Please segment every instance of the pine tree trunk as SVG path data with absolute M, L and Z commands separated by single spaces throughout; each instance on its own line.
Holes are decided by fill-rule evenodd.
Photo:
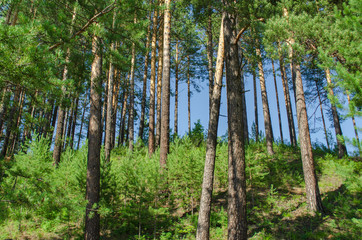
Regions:
M 320 92 L 317 81 L 315 82 L 316 84 L 316 88 L 319 101 L 320 108 L 321 112 L 322 121 L 325 135 L 326 141 L 326 143 L 329 150 L 330 148 L 328 137 L 328 134 L 325 121 L 323 111 L 322 102 L 320 94 Z
M 80 128 L 79 133 L 77 147 L 77 149 L 79 149 L 81 137 L 82 137 L 82 133 L 85 116 L 86 108 L 87 103 L 86 105 L 86 103 L 87 99 L 85 97 L 83 105 L 83 111 L 82 115 Z
M 155 93 L 156 71 L 156 52 L 157 30 L 157 12 L 155 9 L 153 16 L 153 23 L 151 46 L 151 66 L 150 87 L 150 96 L 149 117 L 149 131 L 148 148 L 148 152 L 150 156 L 154 153 L 155 149 L 155 129 L 154 131 L 155 125 Z
M 289 131 L 291 145 L 293 146 L 297 146 L 296 135 L 293 114 L 292 110 L 288 83 L 285 69 L 284 64 L 283 56 L 282 55 L 280 43 L 278 41 L 278 48 L 279 62 L 281 75 L 283 87 L 284 96 L 285 100 L 287 115 Z
M 223 12 L 224 23 L 225 62 L 226 69 L 227 91 L 228 126 L 228 154 L 229 152 L 228 161 L 228 239 L 247 239 L 246 197 L 245 166 L 245 155 L 243 131 L 243 119 L 239 117 L 242 116 L 241 94 L 240 68 L 239 62 L 238 47 L 235 43 L 236 35 L 236 16 L 225 11 Z M 225 8 L 230 8 L 230 4 L 225 0 L 223 1 Z
M 85 230 L 85 239 L 100 239 L 100 216 L 98 212 L 100 196 L 100 165 L 101 133 L 101 94 L 99 93 L 102 83 L 101 79 L 102 69 L 102 62 L 100 40 L 97 36 L 94 36 L 92 43 L 92 52 L 94 55 L 92 66 L 91 77 L 90 111 L 89 128 L 88 156 L 87 167 L 86 201 L 88 201 L 86 209 Z
M 191 95 L 190 72 L 190 56 L 187 56 L 187 74 L 187 84 L 188 90 L 187 94 L 188 98 L 188 133 L 191 134 Z
M 274 62 L 272 58 L 272 66 L 274 82 L 275 87 L 276 99 L 278 115 L 279 126 L 280 132 L 281 143 L 284 144 L 283 137 L 282 124 L 280 111 L 280 107 L 278 93 L 277 83 L 276 79 L 276 75 L 275 71 Z
M 171 25 L 171 19 L 170 6 L 171 0 L 165 0 L 164 25 L 164 32 L 163 37 L 164 35 L 163 48 L 163 65 L 162 96 L 162 102 L 161 125 L 161 129 L 160 152 L 160 167 L 166 167 L 167 157 L 169 149 L 169 133 L 170 111 L 170 47 L 171 41 L 170 37 Z
M 219 120 L 220 106 L 222 83 L 224 60 L 224 44 L 223 25 L 223 21 L 221 24 L 217 59 L 215 77 L 215 83 L 213 87 L 212 97 L 211 102 L 207 141 L 205 162 L 203 178 L 202 190 L 200 202 L 200 206 L 197 229 L 196 240 L 208 240 L 210 237 L 209 229 L 210 227 L 210 222 L 211 204 L 213 188 L 214 178 L 215 161 L 217 140 L 218 120 Z
M 163 89 L 162 82 L 163 76 L 162 76 L 164 69 L 163 71 L 163 67 L 164 59 L 163 61 L 164 55 L 163 51 L 164 45 L 164 29 L 163 25 L 164 23 L 160 22 L 161 26 L 159 28 L 159 42 L 158 52 L 159 54 L 158 59 L 158 63 L 157 84 L 157 96 L 156 113 L 157 117 L 156 118 L 156 132 L 155 143 L 155 147 L 158 147 L 160 144 L 161 124 L 161 118 L 162 120 L 161 111 L 161 105 L 162 87 Z M 161 18 L 164 17 L 164 14 L 161 14 Z
M 179 75 L 179 42 L 177 41 L 175 48 L 175 102 L 174 121 L 174 133 L 177 137 L 178 135 L 178 93 Z
M 21 91 L 20 98 L 17 111 L 16 114 L 16 119 L 15 126 L 14 130 L 11 135 L 10 148 L 10 153 L 7 155 L 11 156 L 13 155 L 17 147 L 20 135 L 20 126 L 23 108 L 23 106 L 25 98 L 25 92 L 23 91 Z
M 309 207 L 312 211 L 324 212 L 320 195 L 314 162 L 311 142 L 309 128 L 307 112 L 305 101 L 302 78 L 299 64 L 295 64 L 296 76 L 296 84 L 297 114 L 299 134 L 300 145 L 303 168 L 304 177 L 306 188 L 307 203 Z
M 208 23 L 206 32 L 207 34 L 207 54 L 208 64 L 209 84 L 209 117 L 211 113 L 211 107 L 213 88 L 214 83 L 213 74 L 213 44 L 212 39 L 213 41 L 212 28 L 212 12 L 211 5 L 209 2 L 208 11 L 208 15 L 209 13 L 208 19 Z
M 112 150 L 115 146 L 116 125 L 117 121 L 118 105 L 119 96 L 120 84 L 120 75 L 118 70 L 116 68 L 115 70 L 115 78 L 116 82 L 113 89 L 114 93 L 113 92 L 112 109 L 112 116 L 111 135 L 111 148 Z
M 273 155 L 274 155 L 273 144 L 273 136 L 272 127 L 269 108 L 268 100 L 265 82 L 263 66 L 261 53 L 259 43 L 257 42 L 256 50 L 256 54 L 258 58 L 258 62 L 259 76 L 262 99 L 263 111 L 265 129 L 265 133 L 267 150 L 268 154 Z
M 132 152 L 133 151 L 134 141 L 134 106 L 135 108 L 134 99 L 135 84 L 134 81 L 135 64 L 136 58 L 135 47 L 135 43 L 133 43 L 132 46 L 132 55 L 131 64 L 130 83 L 130 89 L 129 118 L 128 117 L 129 125 L 129 130 L 128 128 L 129 134 L 129 148 Z M 134 18 L 134 23 L 136 23 L 136 15 Z
M 253 74 L 253 79 L 254 97 L 254 103 L 255 121 L 255 141 L 258 142 L 259 140 L 259 131 L 258 114 L 257 94 L 256 75 L 256 71 L 254 67 L 253 71 L 252 76 Z
M 242 117 L 244 119 L 243 124 L 244 122 L 244 128 L 243 126 L 244 132 L 244 138 L 246 143 L 249 143 L 249 138 L 248 125 L 247 116 L 246 101 L 245 92 L 244 75 L 243 71 L 241 71 L 241 78 L 242 96 L 242 106 L 243 110 Z
M 109 67 L 108 84 L 107 105 L 107 117 L 106 121 L 105 138 L 105 162 L 109 162 L 110 158 L 111 146 L 111 134 L 112 136 L 111 130 L 113 123 L 113 111 L 112 113 L 113 107 L 113 103 L 112 105 L 113 97 L 113 90 L 114 86 L 115 70 L 113 62 L 111 60 Z M 115 51 L 115 44 L 114 41 L 111 45 L 111 51 Z M 116 14 L 114 13 L 113 20 L 113 25 L 112 23 L 113 27 L 115 23 L 115 18 Z
M 144 66 L 143 85 L 142 97 L 141 104 L 141 113 L 139 129 L 138 137 L 142 140 L 143 138 L 144 133 L 145 115 L 146 102 L 147 88 L 147 78 L 148 70 L 149 54 L 150 36 L 150 23 L 148 26 L 147 34 L 146 47 L 145 45 L 146 50 Z
M 359 140 L 358 131 L 358 127 L 357 129 L 355 118 L 353 113 L 352 116 L 351 116 L 354 129 L 356 138 L 357 146 L 359 150 L 359 155 L 362 156 L 362 151 Z M 347 91 L 347 95 L 348 105 L 351 106 L 350 100 L 350 96 L 348 92 Z
M 339 118 L 336 105 L 332 103 L 331 102 L 331 106 L 335 131 L 337 141 L 338 153 L 338 157 L 341 158 L 345 155 L 347 154 L 347 152 L 346 147 L 344 143 L 338 139 L 338 136 L 343 136 L 342 131 L 340 124 Z M 334 97 L 334 93 L 333 90 L 331 77 L 330 72 L 331 71 L 327 68 L 325 71 L 327 81 L 328 85 L 329 95 L 333 97 Z
M 74 149 L 74 143 L 75 131 L 77 120 L 78 113 L 79 99 L 79 95 L 76 100 L 76 102 L 74 110 L 74 114 L 72 126 L 71 132 L 69 137 L 70 139 L 70 145 L 71 149 Z

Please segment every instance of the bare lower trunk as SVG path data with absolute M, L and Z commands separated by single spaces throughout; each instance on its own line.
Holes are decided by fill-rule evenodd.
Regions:
M 256 73 L 255 69 L 253 69 L 253 78 L 254 96 L 254 103 L 255 121 L 255 141 L 258 142 L 259 140 L 259 130 L 258 115 L 258 111 L 257 96 Z
M 242 118 L 244 119 L 243 123 L 244 125 L 243 130 L 244 128 L 244 138 L 246 143 L 249 143 L 249 136 L 248 127 L 247 114 L 246 101 L 245 92 L 244 75 L 243 71 L 241 71 L 241 78 L 242 96 L 242 109 L 243 107 Z
M 148 151 L 149 155 L 152 155 L 155 150 L 155 133 L 154 129 L 155 125 L 155 93 L 156 71 L 156 51 L 157 29 L 157 12 L 155 9 L 153 17 L 153 27 L 151 45 L 151 66 L 150 87 L 150 96 L 149 117 L 149 132 L 148 147 Z
M 317 83 L 316 81 L 316 86 L 319 102 L 321 114 L 323 126 L 326 140 L 326 143 L 329 150 L 330 148 L 328 137 L 328 134 L 325 121 L 323 111 L 322 102 L 320 94 L 320 91 Z
M 190 80 L 190 56 L 187 56 L 188 61 L 187 64 L 188 64 L 187 71 L 187 84 L 188 90 L 187 94 L 188 98 L 188 129 L 189 135 L 191 132 L 191 97 Z
M 118 103 L 120 84 L 120 75 L 116 68 L 115 72 L 115 76 L 116 84 L 114 84 L 114 89 L 113 87 L 114 94 L 113 92 L 112 109 L 112 117 L 111 134 L 111 148 L 112 150 L 115 146 L 115 141 L 116 127 L 117 117 L 118 107 Z
M 275 69 L 274 65 L 274 61 L 272 59 L 272 66 L 274 82 L 275 87 L 276 99 L 278 114 L 279 127 L 280 133 L 281 142 L 282 144 L 284 143 L 283 140 L 282 122 L 281 120 L 280 107 L 279 102 L 278 91 L 276 77 Z
M 155 143 L 155 147 L 158 147 L 160 144 L 161 124 L 161 117 L 162 119 L 161 112 L 161 101 L 162 87 L 163 89 L 162 83 L 163 75 L 162 77 L 163 71 L 163 63 L 164 63 L 163 59 L 164 55 L 163 50 L 164 46 L 163 41 L 164 41 L 164 37 L 162 22 L 159 29 L 160 29 L 158 54 L 159 53 L 158 59 L 158 63 L 157 84 L 157 102 L 156 109 L 157 113 L 156 124 L 156 132 Z
M 289 131 L 291 145 L 296 147 L 297 143 L 296 138 L 296 134 L 292 110 L 288 83 L 285 71 L 283 56 L 282 55 L 280 43 L 278 43 L 278 47 L 279 61 L 281 75 L 283 87 L 284 96 L 285 100 L 287 115 Z
M 362 151 L 359 140 L 358 131 L 358 127 L 357 129 L 355 118 L 353 113 L 352 116 L 351 116 L 354 129 L 356 138 L 357 146 L 359 150 L 359 155 L 362 156 Z M 350 97 L 349 93 L 347 93 L 347 97 L 349 106 L 351 106 L 350 101 Z
M 112 111 L 113 105 L 112 103 L 113 99 L 113 90 L 114 84 L 115 70 L 113 62 L 111 62 L 109 67 L 108 84 L 108 93 L 106 97 L 107 97 L 107 115 L 105 131 L 105 145 L 104 149 L 105 153 L 105 160 L 107 163 L 110 159 L 111 145 L 111 129 L 113 122 L 113 115 Z M 111 46 L 112 51 L 116 50 L 115 49 L 115 43 L 112 43 Z
M 149 51 L 148 51 L 150 43 L 150 26 L 149 24 L 147 34 L 146 47 L 145 45 L 146 50 L 144 66 L 143 85 L 142 97 L 141 104 L 141 113 L 139 129 L 138 137 L 141 139 L 142 139 L 144 134 L 145 114 L 146 103 L 147 87 L 147 77 L 148 69 L 149 55 Z
M 169 130 L 170 108 L 170 45 L 171 41 L 170 37 L 171 25 L 171 19 L 170 6 L 171 0 L 165 0 L 165 6 L 166 8 L 164 14 L 164 26 L 163 57 L 163 69 L 162 92 L 162 104 L 161 129 L 160 154 L 160 167 L 166 167 L 167 157 L 169 149 Z
M 83 111 L 81 119 L 81 123 L 79 133 L 77 147 L 77 149 L 79 149 L 81 137 L 82 137 L 82 133 L 84 121 L 86 108 L 86 102 L 87 98 L 86 100 L 85 98 L 83 106 Z
M 272 127 L 269 108 L 268 100 L 265 81 L 263 67 L 262 58 L 260 48 L 259 46 L 256 46 L 256 52 L 258 59 L 259 78 L 260 82 L 261 92 L 262 98 L 263 112 L 265 129 L 265 133 L 266 141 L 267 151 L 270 155 L 274 155 L 273 144 L 273 136 Z
M 317 178 L 315 170 L 312 148 L 309 129 L 308 119 L 303 87 L 302 79 L 299 64 L 295 64 L 296 72 L 296 84 L 297 114 L 299 134 L 300 145 L 303 167 L 304 177 L 306 188 L 307 203 L 309 207 L 312 211 L 324 212 L 320 195 Z
M 91 78 L 90 110 L 89 129 L 88 154 L 87 169 L 86 199 L 87 201 L 85 225 L 85 239 L 100 239 L 100 216 L 98 210 L 99 206 L 98 206 L 100 198 L 100 168 L 101 130 L 101 94 L 99 93 L 102 83 L 101 81 L 102 63 L 100 41 L 98 37 L 94 35 L 92 45 L 92 50 L 94 57 L 92 65 Z
M 179 50 L 178 45 L 179 47 L 179 42 L 177 42 L 175 48 L 175 102 L 174 121 L 174 133 L 177 137 L 178 133 L 178 92 L 179 74 Z
M 208 129 L 208 136 L 207 141 L 205 162 L 203 178 L 202 191 L 201 195 L 196 238 L 198 240 L 208 240 L 210 237 L 209 231 L 210 225 L 210 220 L 211 204 L 213 188 L 214 178 L 215 159 L 216 153 L 217 137 L 218 123 L 220 108 L 221 91 L 222 87 L 222 82 L 224 59 L 224 44 L 223 25 L 223 21 L 221 25 L 217 59 L 215 77 L 215 83 L 213 89 L 211 101 L 209 122 Z
M 339 118 L 336 105 L 333 103 L 331 103 L 331 106 L 335 131 L 337 141 L 338 153 L 338 157 L 341 158 L 345 155 L 347 154 L 347 152 L 345 144 L 340 140 L 339 140 L 338 136 L 343 136 L 342 131 L 340 124 Z M 329 95 L 332 97 L 334 97 L 334 95 L 331 77 L 330 72 L 331 71 L 327 68 L 325 71 L 328 85 Z
M 240 70 L 238 50 L 237 44 L 234 44 L 236 37 L 236 16 L 225 11 L 223 12 L 224 21 L 224 31 L 225 53 L 226 76 L 227 84 L 227 98 L 228 120 L 228 154 L 229 152 L 228 161 L 228 239 L 247 239 L 246 197 L 245 166 L 245 156 L 243 130 L 243 119 L 239 117 L 242 116 L 241 93 Z M 226 8 L 230 8 L 230 4 L 227 1 L 223 1 Z
M 209 117 L 211 113 L 211 107 L 213 88 L 214 83 L 213 74 L 213 46 L 212 37 L 213 39 L 212 30 L 212 12 L 211 5 L 209 5 L 208 8 L 208 15 L 209 13 L 208 19 L 208 23 L 206 33 L 207 31 L 207 52 L 208 64 L 209 84 Z

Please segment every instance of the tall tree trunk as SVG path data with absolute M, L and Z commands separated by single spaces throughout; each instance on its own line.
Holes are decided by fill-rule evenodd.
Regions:
M 262 59 L 261 52 L 259 44 L 259 41 L 257 41 L 256 52 L 258 64 L 259 74 L 260 85 L 262 98 L 263 111 L 265 130 L 265 134 L 266 140 L 267 152 L 271 155 L 275 154 L 274 153 L 273 146 L 273 136 L 272 127 L 269 108 L 268 100 L 265 81 L 264 74 Z
M 134 106 L 135 108 L 134 99 L 135 84 L 134 81 L 135 64 L 136 58 L 135 47 L 135 43 L 133 43 L 132 46 L 132 54 L 131 65 L 130 84 L 130 96 L 129 119 L 128 117 L 129 125 L 129 148 L 132 152 L 133 151 L 134 141 Z M 136 15 L 134 18 L 134 23 L 136 23 Z
M 78 111 L 79 99 L 79 95 L 76 100 L 76 102 L 74 110 L 74 114 L 72 126 L 71 132 L 69 137 L 70 139 L 70 145 L 71 149 L 74 149 L 74 144 L 75 130 L 77 121 Z
M 165 168 L 169 149 L 169 133 L 170 111 L 170 47 L 171 41 L 170 37 L 171 29 L 171 19 L 170 6 L 171 0 L 165 0 L 164 24 L 164 28 L 163 55 L 163 69 L 162 92 L 162 103 L 161 130 L 160 153 L 160 166 Z
M 235 43 L 236 37 L 236 16 L 224 10 L 223 14 L 224 22 L 225 63 L 226 69 L 227 93 L 228 125 L 228 154 L 229 152 L 228 161 L 228 239 L 247 239 L 246 197 L 245 166 L 245 155 L 243 131 L 243 119 L 239 117 L 242 116 L 241 94 L 240 67 L 239 62 L 238 47 Z M 225 8 L 230 8 L 230 3 L 225 0 L 223 1 Z
M 293 114 L 292 110 L 288 84 L 284 63 L 283 56 L 281 50 L 280 42 L 278 42 L 278 47 L 279 63 L 282 81 L 283 87 L 284 96 L 285 100 L 287 115 L 289 131 L 291 145 L 293 146 L 297 146 L 296 135 Z
M 321 99 L 319 87 L 317 81 L 315 81 L 316 85 L 317 94 L 318 96 L 319 102 L 321 113 L 322 121 L 325 135 L 326 141 L 326 143 L 329 150 L 330 148 L 328 137 L 328 134 L 325 121 L 323 112 L 322 101 Z
M 156 71 L 156 52 L 157 30 L 157 10 L 154 10 L 153 19 L 153 23 L 151 46 L 151 66 L 150 87 L 150 96 L 149 117 L 149 131 L 148 148 L 148 152 L 150 156 L 154 153 L 155 149 L 155 129 L 154 131 L 155 125 L 155 93 Z
M 101 89 L 102 83 L 101 77 L 102 71 L 102 62 L 100 40 L 97 36 L 94 36 L 92 43 L 92 52 L 94 55 L 92 66 L 91 77 L 90 111 L 89 130 L 87 172 L 86 199 L 88 201 L 86 209 L 85 230 L 85 239 L 100 239 L 100 216 L 98 210 L 99 206 L 98 205 L 100 198 L 100 166 L 101 132 L 101 95 L 98 90 Z
M 106 96 L 108 96 L 108 81 L 105 81 L 104 88 L 104 95 L 101 113 L 101 122 L 100 129 L 101 129 L 100 140 L 102 145 L 102 139 L 103 141 L 103 145 L 105 145 L 105 141 L 106 137 L 104 133 L 103 135 L 104 129 L 105 125 L 106 127 L 107 113 L 107 101 Z M 107 80 L 109 77 L 109 71 L 107 71 L 106 78 Z M 102 104 L 102 100 L 101 98 L 101 102 Z M 104 134 L 104 139 L 103 137 Z
M 146 47 L 145 45 L 146 50 L 144 66 L 143 85 L 142 97 L 141 104 L 141 113 L 139 129 L 138 137 L 142 140 L 144 134 L 145 114 L 146 105 L 147 85 L 147 79 L 148 69 L 149 55 L 150 35 L 151 30 L 150 27 L 150 23 L 148 26 L 147 34 Z
M 1 99 L 0 110 L 0 138 L 2 135 L 2 133 L 4 121 L 5 119 L 8 106 L 9 98 L 9 88 L 7 87 L 6 86 L 3 90 L 2 101 Z
M 272 60 L 272 66 L 274 82 L 275 87 L 276 99 L 278 115 L 279 126 L 280 132 L 281 143 L 283 144 L 284 143 L 283 138 L 282 124 L 280 110 L 279 99 L 278 94 L 279 96 L 278 91 L 276 77 L 275 69 L 274 64 L 273 58 Z
M 122 126 L 120 134 L 121 134 L 121 140 L 120 142 L 123 146 L 124 140 L 124 134 L 126 121 L 127 109 L 128 90 L 128 83 L 127 86 L 124 92 L 124 98 L 123 103 L 121 120 L 122 122 Z M 128 81 L 127 79 L 126 77 L 126 81 Z
M 175 102 L 174 121 L 174 133 L 177 137 L 178 135 L 178 93 L 179 75 L 179 42 L 177 41 L 175 48 Z
M 113 59 L 111 59 L 109 67 L 108 84 L 107 105 L 107 117 L 106 121 L 105 140 L 105 162 L 109 162 L 110 158 L 111 146 L 111 137 L 112 133 L 111 129 L 113 124 L 113 92 L 114 84 L 115 72 L 115 68 L 113 63 Z M 114 28 L 116 16 L 116 11 L 114 11 L 113 18 L 112 28 Z M 114 42 L 112 42 L 111 45 L 111 51 L 115 51 L 116 47 Z
M 83 106 L 83 110 L 81 119 L 81 123 L 79 133 L 77 147 L 77 149 L 79 149 L 80 143 L 82 137 L 82 133 L 84 121 L 86 109 L 86 107 L 87 103 L 86 105 L 87 98 L 85 98 L 84 101 Z
M 115 70 L 115 78 L 116 82 L 114 85 L 113 91 L 114 91 L 113 95 L 112 106 L 112 116 L 111 135 L 111 148 L 112 150 L 115 146 L 115 142 L 116 126 L 117 119 L 118 105 L 119 96 L 120 84 L 120 75 L 118 70 L 116 68 Z
M 303 84 L 299 64 L 295 64 L 296 74 L 296 80 L 297 114 L 299 134 L 300 145 L 302 161 L 303 165 L 304 178 L 306 187 L 306 191 L 307 201 L 309 208 L 313 211 L 324 212 L 320 195 L 317 178 L 315 170 L 312 148 L 309 129 L 308 119 L 303 87 Z
M 65 112 L 64 107 L 61 100 L 61 102 L 58 108 L 58 112 L 57 116 L 58 116 L 57 122 L 56 133 L 54 143 L 53 158 L 55 166 L 56 165 L 58 165 L 60 161 L 61 154 L 63 143 L 63 138 L 62 138 L 64 130 L 64 124 Z M 68 77 L 68 65 L 70 61 L 70 48 L 67 48 L 65 60 L 65 65 L 63 71 L 63 82 L 67 82 L 66 81 Z M 76 9 L 75 7 L 73 12 L 72 19 L 72 27 L 76 17 Z M 63 96 L 65 93 L 66 89 L 64 85 L 62 87 Z M 71 28 L 70 31 L 71 35 L 73 32 L 73 28 Z
M 191 91 L 190 74 L 190 56 L 187 56 L 187 84 L 188 90 L 187 94 L 188 98 L 188 133 L 191 134 Z
M 217 59 L 215 77 L 215 83 L 213 87 L 213 90 L 211 102 L 209 122 L 208 129 L 208 136 L 207 141 L 205 162 L 203 178 L 202 190 L 200 202 L 200 206 L 196 238 L 198 240 L 208 240 L 210 237 L 209 231 L 210 225 L 210 220 L 211 204 L 213 188 L 214 178 L 215 161 L 217 140 L 218 120 L 219 120 L 220 106 L 224 60 L 224 44 L 223 25 L 223 21 L 221 24 Z
M 155 147 L 157 147 L 160 145 L 161 125 L 161 118 L 162 120 L 161 111 L 161 105 L 162 87 L 163 89 L 162 82 L 163 76 L 162 76 L 164 69 L 163 71 L 164 64 L 163 66 L 164 60 L 163 61 L 164 55 L 163 51 L 164 45 L 164 26 L 164 22 L 159 23 L 161 24 L 159 28 L 159 42 L 158 52 L 159 54 L 158 59 L 158 63 L 157 84 L 157 96 L 156 113 L 157 117 L 156 118 L 156 132 L 155 143 Z M 165 15 L 161 14 L 160 14 L 162 19 Z
M 242 96 L 242 109 L 243 107 L 242 118 L 244 119 L 243 123 L 244 125 L 243 130 L 244 128 L 244 138 L 246 143 L 249 143 L 249 136 L 248 127 L 247 114 L 246 101 L 245 92 L 246 94 L 244 79 L 244 74 L 242 70 L 241 73 L 241 78 Z
M 14 130 L 11 137 L 10 146 L 10 151 L 8 155 L 11 156 L 13 155 L 17 147 L 18 142 L 20 135 L 20 127 L 22 114 L 24 101 L 25 99 L 25 93 L 23 90 L 20 95 L 20 98 L 18 106 L 16 119 L 15 126 L 15 132 Z
M 258 142 L 259 140 L 259 130 L 258 113 L 257 95 L 256 74 L 256 70 L 257 69 L 253 68 L 253 74 L 252 72 L 253 77 L 253 81 L 254 95 L 254 103 L 255 121 L 255 141 Z
M 340 124 L 339 118 L 336 105 L 333 103 L 331 103 L 331 106 L 335 131 L 337 141 L 338 153 L 338 157 L 341 158 L 345 155 L 347 154 L 347 152 L 345 144 L 341 141 L 339 140 L 338 136 L 343 136 L 342 131 Z M 333 87 L 330 72 L 331 71 L 327 68 L 325 71 L 327 83 L 328 83 L 328 87 L 329 95 L 332 97 L 334 97 Z
M 359 150 L 359 155 L 362 156 L 362 151 L 359 140 L 358 131 L 358 127 L 357 129 L 355 118 L 353 113 L 352 116 L 351 116 L 354 129 L 356 138 L 357 146 Z M 348 105 L 351 106 L 350 100 L 350 96 L 348 92 L 347 93 Z
M 207 54 L 208 64 L 209 84 L 209 117 L 211 113 L 211 107 L 213 88 L 214 83 L 213 74 L 213 44 L 212 25 L 212 12 L 211 3 L 209 3 L 208 8 L 208 23 L 206 31 L 207 35 Z

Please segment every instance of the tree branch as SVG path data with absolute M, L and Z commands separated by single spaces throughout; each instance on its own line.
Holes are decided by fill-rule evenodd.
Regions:
M 115 2 L 114 2 L 108 6 L 101 11 L 95 15 L 90 19 L 88 21 L 81 29 L 72 35 L 70 39 L 72 39 L 81 34 L 98 18 L 103 15 L 108 13 L 114 9 L 115 7 Z M 50 47 L 49 46 L 49 51 L 51 51 L 63 44 L 64 44 L 64 41 L 57 43 Z

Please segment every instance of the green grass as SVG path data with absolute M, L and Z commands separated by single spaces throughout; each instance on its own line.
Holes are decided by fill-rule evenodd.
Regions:
M 361 201 L 362 179 L 361 174 L 362 162 L 357 158 L 338 159 L 333 155 L 317 149 L 315 158 L 323 202 L 327 215 L 312 214 L 307 208 L 305 196 L 303 174 L 299 150 L 285 145 L 273 145 L 276 153 L 272 158 L 266 154 L 265 146 L 260 143 L 252 143 L 246 147 L 246 157 L 248 234 L 251 239 L 359 239 L 362 229 L 362 205 Z M 205 149 L 204 144 L 186 137 L 174 141 L 171 145 L 167 171 L 160 172 L 159 166 L 158 151 L 150 158 L 147 154 L 147 148 L 137 144 L 133 155 L 124 147 L 112 151 L 111 164 L 104 164 L 102 158 L 102 198 L 100 204 L 102 239 L 194 239 L 197 225 L 198 204 L 200 197 Z M 18 155 L 10 162 L 1 161 L 0 204 L 0 239 L 81 239 L 84 226 L 84 202 L 87 148 L 76 151 L 67 150 L 63 155 L 59 167 L 54 169 L 46 140 L 41 140 L 32 144 L 28 153 Z M 227 145 L 222 143 L 218 145 L 215 174 L 215 187 L 211 218 L 211 239 L 227 239 Z

